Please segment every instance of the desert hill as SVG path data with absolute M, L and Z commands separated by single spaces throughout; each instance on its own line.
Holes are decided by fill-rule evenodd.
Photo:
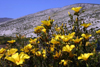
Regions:
M 41 21 L 43 20 L 47 20 L 50 15 L 51 19 L 52 19 L 56 20 L 54 22 L 54 24 L 57 23 L 60 25 L 63 21 L 63 23 L 68 23 L 69 18 L 70 19 L 68 15 L 68 11 L 72 14 L 75 12 L 70 9 L 73 7 L 83 7 L 82 9 L 86 11 L 80 15 L 81 19 L 85 20 L 86 23 L 90 23 L 89 22 L 93 23 L 91 27 L 93 28 L 98 27 L 100 27 L 100 4 L 93 4 L 83 3 L 79 3 L 77 4 L 76 4 L 65 6 L 61 8 L 55 8 L 49 9 L 42 11 L 32 14 L 27 15 L 16 19 L 10 20 L 12 21 L 7 21 L 0 23 L 0 36 L 14 36 L 18 33 L 27 35 L 25 36 L 28 37 L 37 37 L 37 35 L 33 33 L 34 29 L 34 27 L 39 26 L 37 25 L 41 25 Z

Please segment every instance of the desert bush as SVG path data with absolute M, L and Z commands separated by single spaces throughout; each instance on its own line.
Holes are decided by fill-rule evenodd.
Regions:
M 82 7 L 74 7 L 71 9 L 75 11 L 74 15 L 69 12 L 68 13 L 70 18 L 69 22 L 70 24 L 70 28 L 68 31 L 67 23 L 62 23 L 61 26 L 56 25 L 58 24 L 53 25 L 54 20 L 49 17 L 48 20 L 41 21 L 42 23 L 41 25 L 34 28 L 34 32 L 32 33 L 36 33 L 38 36 L 39 37 L 35 38 L 26 39 L 25 36 L 17 35 L 16 34 L 17 39 L 8 41 L 6 41 L 10 44 L 7 44 L 7 47 L 3 48 L 0 49 L 0 63 L 1 67 L 8 67 L 6 66 L 13 67 L 48 67 L 99 67 L 100 57 L 99 59 L 100 55 L 99 52 L 96 51 L 96 44 L 99 40 L 100 30 L 96 31 L 92 29 L 92 31 L 88 31 L 87 28 L 93 23 L 85 23 L 85 22 L 81 20 L 79 15 L 82 13 L 84 13 L 84 9 L 80 14 L 80 10 Z M 90 34 L 93 30 L 95 33 L 96 34 Z M 76 16 L 75 21 L 73 17 L 73 16 L 75 15 Z M 28 44 L 26 43 L 27 39 L 29 41 Z M 94 39 L 93 39 L 89 37 L 94 37 Z M 53 30 L 52 28 L 53 26 Z

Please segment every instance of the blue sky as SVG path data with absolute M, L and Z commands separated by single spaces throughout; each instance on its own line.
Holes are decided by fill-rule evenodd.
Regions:
M 52 8 L 59 8 L 60 6 L 60 8 L 65 6 L 74 4 L 79 3 L 87 3 L 100 4 L 100 0 L 0 0 L 0 18 L 6 17 L 11 18 L 15 18 L 13 19 L 18 18 L 19 18 L 26 15 L 35 13 L 41 11 Z

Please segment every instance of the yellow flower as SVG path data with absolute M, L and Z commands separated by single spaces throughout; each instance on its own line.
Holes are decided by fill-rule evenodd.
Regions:
M 90 36 L 91 38 L 91 34 L 82 34 L 81 36 L 85 38 L 85 39 L 89 39 Z
M 23 63 L 25 60 L 23 59 L 29 59 L 30 57 L 26 54 L 24 54 L 23 52 L 18 55 L 18 53 L 13 54 L 11 57 L 5 57 L 5 59 L 6 59 L 13 62 L 14 63 L 18 65 L 23 64 Z
M 65 35 L 67 36 L 63 35 L 59 35 L 61 36 L 57 37 L 63 40 L 64 42 L 68 42 L 72 37 L 73 39 L 73 36 Z M 59 40 L 60 39 L 58 39 L 58 40 Z
M 40 48 L 35 48 L 30 51 L 34 54 L 32 55 L 35 55 L 35 52 Z
M 34 28 L 34 32 L 36 33 L 40 33 L 42 28 L 43 30 L 44 28 L 44 26 L 38 26 Z
M 53 54 L 54 59 L 56 59 L 60 57 L 61 55 L 61 51 L 60 49 L 58 53 L 57 50 L 54 56 Z
M 2 48 L 0 50 L 0 54 L 4 53 L 6 49 Z
M 62 41 L 67 42 L 71 39 L 70 38 L 66 38 Z
M 18 55 L 22 58 L 25 59 L 29 59 L 31 57 L 29 56 L 23 52 L 22 52 Z
M 96 34 L 100 33 L 100 30 L 99 30 L 95 32 L 98 33 Z
M 21 51 L 28 52 L 30 52 L 28 51 L 32 49 L 32 45 L 30 44 L 25 45 L 27 46 L 23 46 L 25 47 L 21 49 Z
M 36 37 L 34 40 L 30 38 L 29 42 L 32 43 L 30 44 L 36 43 L 37 39 Z
M 51 23 L 50 19 L 49 21 L 44 20 L 46 21 L 41 21 L 44 25 L 49 26 L 51 25 L 50 21 Z
M 70 39 L 72 39 L 74 37 L 75 33 L 76 32 L 72 32 L 70 35 L 70 33 L 67 35 L 64 36 Z
M 61 60 L 62 61 L 58 63 L 61 64 L 63 63 L 64 66 L 68 65 L 68 61 L 73 62 L 69 60 L 63 60 L 65 59 Z
M 86 28 L 90 26 L 92 24 L 90 23 L 84 23 L 80 25 L 83 26 Z
M 76 11 L 74 12 L 79 12 L 79 10 L 83 7 L 76 7 L 74 8 L 73 6 L 72 10 Z
M 73 40 L 75 43 L 79 43 L 83 38 L 78 39 L 78 36 L 75 40 L 74 38 Z
M 43 21 L 41 21 L 44 25 L 49 26 L 51 26 L 51 22 L 55 21 L 53 20 L 47 20 L 49 21 L 45 20 Z
M 42 48 L 43 51 L 42 52 L 44 58 L 47 58 L 46 53 L 46 49 L 44 49 Z
M 6 50 L 7 49 L 1 48 L 0 51 L 0 59 L 3 57 Z
M 60 37 L 64 42 L 65 36 L 65 35 L 61 35 Z
M 15 40 L 10 40 L 12 41 L 8 41 L 6 42 L 13 43 L 15 42 Z
M 55 39 L 52 38 L 51 41 L 51 43 L 55 44 L 59 44 L 60 42 Z
M 32 44 L 37 44 L 37 38 L 33 39 L 30 38 L 29 42 Z M 39 44 L 39 41 L 38 42 Z
M 86 46 L 90 45 L 90 42 L 86 42 Z
M 79 59 L 77 60 L 82 59 L 86 61 L 89 57 L 90 56 L 94 54 L 92 53 L 83 53 L 85 54 L 81 54 L 78 58 Z
M 61 28 L 60 30 L 60 27 L 54 29 L 58 32 L 60 32 Z
M 73 36 L 75 35 L 75 32 L 70 33 L 72 34 L 67 34 Z
M 45 28 L 41 30 L 42 32 L 46 33 L 46 29 Z
M 56 34 L 54 39 L 59 40 L 61 36 L 61 35 L 58 34 L 57 36 Z
M 10 48 L 12 49 L 8 50 L 7 49 L 6 56 L 9 56 L 14 54 L 19 50 L 15 48 Z
M 28 44 L 24 47 L 28 47 L 26 48 L 30 50 L 32 47 L 32 45 L 30 44 Z
M 69 16 L 70 14 L 70 12 L 68 11 Z
M 67 45 L 63 47 L 62 50 L 62 51 L 67 52 L 71 52 L 72 50 L 75 46 L 73 45 L 69 45 L 71 46 Z
M 43 52 L 42 50 L 42 54 L 46 54 L 46 49 L 43 49 L 42 47 Z
M 41 51 L 37 51 L 35 54 L 37 55 L 35 56 L 42 56 L 42 55 Z
M 54 45 L 50 45 L 50 51 L 52 51 L 53 53 L 55 46 Z

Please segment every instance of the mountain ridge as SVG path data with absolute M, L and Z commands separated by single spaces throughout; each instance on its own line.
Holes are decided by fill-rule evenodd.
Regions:
M 4 17 L 5 18 L 0 18 L 0 23 L 3 22 L 8 21 L 13 19 L 14 18 L 10 18 Z

